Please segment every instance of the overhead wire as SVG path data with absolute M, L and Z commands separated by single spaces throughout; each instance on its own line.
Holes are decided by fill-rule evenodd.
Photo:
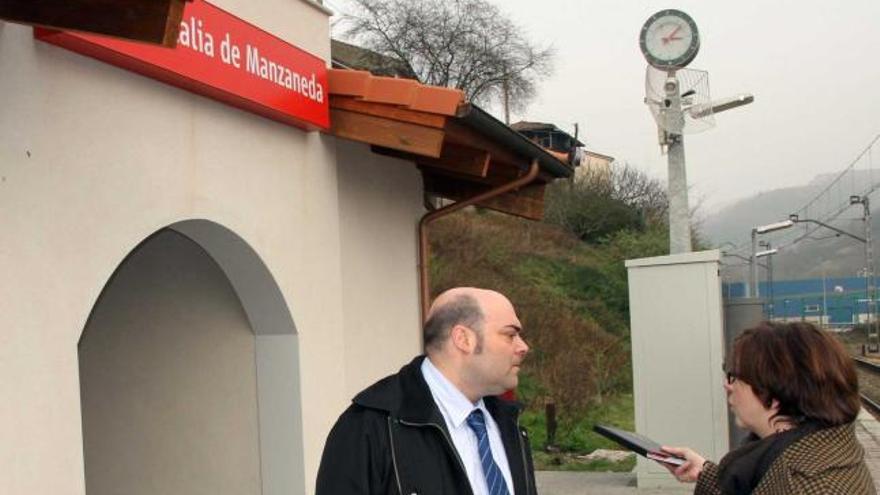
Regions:
M 880 139 L 880 134 L 877 134 L 834 178 L 809 200 L 799 208 L 792 212 L 802 218 L 809 218 L 825 223 L 830 223 L 837 220 L 843 213 L 851 207 L 850 196 L 867 197 L 880 188 L 880 181 L 874 181 L 873 158 L 873 149 Z M 798 235 L 793 231 L 783 231 L 775 235 L 778 250 L 789 247 L 801 241 L 809 238 L 813 232 L 823 227 L 816 225 L 810 225 L 804 224 L 803 232 Z M 866 168 L 868 176 L 864 189 L 859 189 L 855 167 L 864 160 L 868 162 Z M 735 251 L 750 252 L 750 239 L 744 239 L 735 244 Z M 845 184 L 848 173 L 850 179 L 848 188 Z M 843 194 L 848 189 L 850 194 Z

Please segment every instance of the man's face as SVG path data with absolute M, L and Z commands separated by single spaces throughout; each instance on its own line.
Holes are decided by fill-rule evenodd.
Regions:
M 516 388 L 521 364 L 529 348 L 521 336 L 522 326 L 510 302 L 499 294 L 481 302 L 485 317 L 482 335 L 478 339 L 478 345 L 471 357 L 471 380 L 480 387 L 482 395 L 497 395 Z

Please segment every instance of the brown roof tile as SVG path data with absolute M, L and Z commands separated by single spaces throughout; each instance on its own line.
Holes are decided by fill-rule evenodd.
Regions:
M 346 96 L 360 96 L 364 95 L 371 76 L 367 71 L 361 71 L 330 69 L 328 72 L 328 84 L 330 94 Z
M 465 102 L 463 91 L 455 89 L 421 85 L 417 88 L 415 99 L 411 106 L 412 109 L 427 112 L 451 116 L 455 116 L 459 106 Z
M 455 89 L 425 85 L 409 79 L 373 76 L 369 72 L 340 69 L 329 69 L 329 91 L 331 95 L 349 96 L 368 102 L 396 105 L 417 111 L 449 116 L 455 116 L 459 107 L 465 100 L 463 91 Z
M 361 97 L 366 101 L 404 106 L 408 106 L 413 102 L 415 91 L 419 83 L 414 80 L 371 76 L 365 92 Z

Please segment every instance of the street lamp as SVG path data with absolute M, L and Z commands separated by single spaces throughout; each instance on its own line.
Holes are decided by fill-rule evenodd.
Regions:
M 718 113 L 751 103 L 755 100 L 753 94 L 740 94 L 735 96 L 721 99 L 715 100 L 707 104 L 699 104 L 689 107 L 686 111 L 695 119 Z
M 771 268 L 767 265 L 762 265 L 756 260 L 764 257 L 768 257 L 774 255 L 778 253 L 778 249 L 771 249 L 767 250 L 761 251 L 754 253 L 756 271 L 758 266 L 763 267 L 769 272 Z M 754 291 L 755 297 L 760 297 L 760 288 L 757 282 L 757 273 L 756 273 L 755 284 Z
M 678 133 L 661 131 L 661 146 L 667 145 L 668 185 L 668 206 L 670 241 L 670 254 L 691 252 L 691 237 L 689 219 L 690 211 L 689 207 L 683 134 Z M 754 95 L 744 94 L 686 108 L 682 108 L 682 96 L 679 92 L 678 82 L 673 71 L 665 84 L 666 100 L 669 104 L 666 109 L 670 121 L 683 122 L 685 111 L 693 118 L 700 118 L 736 108 L 754 102 Z
M 747 297 L 758 297 L 757 282 L 757 252 L 758 244 L 757 236 L 760 234 L 765 234 L 791 227 L 796 223 L 790 219 L 756 227 L 751 230 L 751 249 L 750 270 L 749 281 L 750 291 L 747 291 Z
M 764 234 L 779 230 L 785 229 L 794 226 L 795 221 L 790 219 L 753 228 L 757 234 Z
M 745 262 L 746 263 L 732 264 L 728 264 L 725 266 L 732 267 L 747 267 L 751 266 L 751 258 L 744 256 L 731 252 L 721 251 L 721 255 L 724 257 L 729 257 L 736 258 Z M 748 282 L 747 280 L 743 282 L 745 293 L 745 297 L 749 297 L 749 291 L 750 291 Z M 767 270 L 768 266 L 765 264 L 758 263 L 758 266 Z

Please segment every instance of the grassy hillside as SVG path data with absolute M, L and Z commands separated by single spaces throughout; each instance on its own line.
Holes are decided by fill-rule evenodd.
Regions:
M 559 422 L 555 445 L 564 451 L 587 453 L 598 447 L 613 447 L 589 431 L 593 423 L 600 420 L 632 429 L 632 394 L 626 273 L 623 263 L 625 259 L 665 254 L 668 241 L 662 229 L 622 230 L 589 244 L 560 227 L 484 211 L 470 210 L 440 219 L 430 227 L 432 292 L 436 294 L 449 287 L 467 285 L 497 289 L 511 298 L 525 327 L 524 335 L 532 350 L 524 366 L 519 396 L 528 405 L 523 421 L 532 431 L 533 448 L 538 452 L 545 447 L 546 431 L 544 412 L 546 404 L 555 403 Z M 539 461 L 550 467 L 558 461 L 539 454 Z

